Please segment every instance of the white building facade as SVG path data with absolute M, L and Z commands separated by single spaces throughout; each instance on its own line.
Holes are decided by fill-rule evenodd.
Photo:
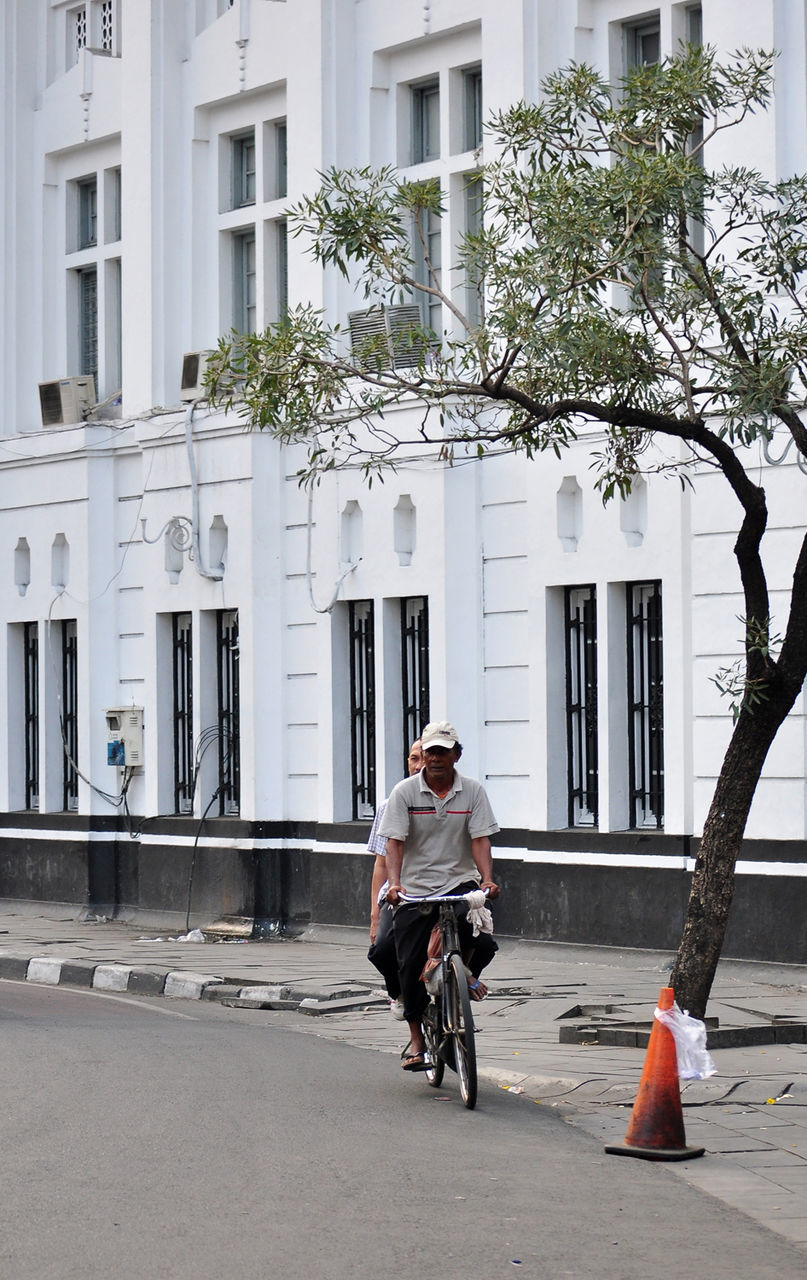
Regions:
M 430 228 L 431 256 L 462 292 L 456 245 L 477 214 L 468 180 L 485 157 L 481 118 L 521 97 L 535 98 L 545 74 L 580 59 L 617 78 L 631 62 L 667 56 L 683 39 L 780 49 L 773 109 L 742 126 L 742 160 L 772 177 L 807 169 L 807 4 L 802 0 L 708 0 L 647 6 L 629 0 L 109 0 L 8 0 L 3 8 L 3 330 L 0 339 L 0 602 L 0 897 L 74 903 L 96 912 L 208 923 L 230 916 L 272 933 L 308 922 L 364 923 L 371 863 L 363 847 L 374 806 L 403 774 L 406 745 L 428 718 L 453 720 L 464 742 L 463 770 L 484 781 L 503 831 L 495 843 L 501 932 L 533 938 L 670 949 L 680 937 L 693 855 L 732 723 L 710 676 L 740 653 L 742 596 L 732 550 L 739 515 L 720 475 L 699 474 L 693 490 L 653 475 L 624 502 L 604 507 L 591 485 L 591 436 L 559 459 L 406 457 L 384 484 L 367 488 L 358 469 L 331 475 L 309 494 L 295 478 L 302 459 L 200 399 L 201 354 L 231 329 L 261 329 L 290 305 L 309 301 L 343 324 L 365 304 L 286 233 L 286 211 L 331 166 L 386 165 L 441 180 L 447 213 Z M 732 954 L 802 962 L 807 956 L 807 810 L 803 695 L 775 742 L 751 814 L 727 949 Z M 768 563 L 774 612 L 783 619 L 794 555 L 804 533 L 807 478 L 790 455 L 777 466 L 759 455 L 771 516 Z M 399 409 L 406 428 L 417 406 Z

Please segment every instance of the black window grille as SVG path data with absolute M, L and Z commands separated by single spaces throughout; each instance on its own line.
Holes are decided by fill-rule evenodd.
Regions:
M 374 609 L 372 601 L 353 601 L 349 606 L 350 671 L 351 691 L 351 758 L 352 780 L 352 815 L 354 820 L 372 817 L 376 804 L 375 733 Z
M 220 610 L 217 615 L 218 718 L 219 742 L 219 816 L 238 814 L 240 810 L 240 724 L 239 701 L 239 635 L 237 610 Z
M 38 627 L 36 622 L 30 622 L 23 625 L 24 665 L 24 709 L 25 731 L 25 809 L 34 810 L 39 808 L 39 668 Z
M 567 759 L 568 765 L 568 821 L 570 826 L 597 826 L 598 819 L 597 660 L 596 589 L 592 586 L 566 588 L 565 597 Z
M 61 667 L 62 687 L 61 714 L 61 728 L 64 751 L 63 774 L 63 810 L 78 810 L 78 675 L 77 652 L 77 625 L 74 619 L 62 623 Z
M 429 660 L 428 601 L 427 597 L 402 598 L 401 605 L 402 692 L 403 700 L 403 741 L 404 761 L 408 756 L 411 743 L 420 736 L 423 727 L 429 720 Z
M 662 595 L 660 582 L 627 584 L 628 719 L 631 827 L 662 827 L 664 818 L 663 678 Z
M 192 622 L 190 613 L 178 613 L 172 617 L 173 634 L 172 645 L 173 667 L 174 780 L 174 812 L 179 813 L 191 813 L 193 806 L 193 708 L 192 685 Z

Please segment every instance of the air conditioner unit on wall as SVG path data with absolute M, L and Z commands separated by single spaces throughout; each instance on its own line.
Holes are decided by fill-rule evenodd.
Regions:
M 204 376 L 209 357 L 213 354 L 210 349 L 185 353 L 183 357 L 180 396 L 180 401 L 191 401 L 202 398 L 205 394 L 204 381 Z
M 423 322 L 419 305 L 411 303 L 394 305 L 381 305 L 348 314 L 352 351 L 363 368 L 403 368 L 417 365 L 427 348 L 423 333 Z
M 42 423 L 44 427 L 81 423 L 86 414 L 96 403 L 95 383 L 93 375 L 82 375 L 59 379 L 55 381 L 40 383 L 39 389 Z

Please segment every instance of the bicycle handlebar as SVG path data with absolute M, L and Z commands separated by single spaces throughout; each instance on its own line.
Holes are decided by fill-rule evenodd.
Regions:
M 464 894 L 411 896 L 399 890 L 399 900 L 403 902 L 414 903 L 426 903 L 459 902 L 468 901 L 473 894 L 481 891 L 487 899 L 489 895 L 489 889 L 477 889 Z

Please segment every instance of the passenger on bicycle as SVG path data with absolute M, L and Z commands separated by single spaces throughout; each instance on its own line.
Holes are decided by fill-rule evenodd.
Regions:
M 375 854 L 371 880 L 370 946 L 367 957 L 384 978 L 392 1014 L 399 1022 L 404 1016 L 396 951 L 392 928 L 393 918 L 393 907 L 382 900 L 388 883 L 386 864 L 386 840 L 378 834 L 387 801 L 383 800 L 376 811 L 367 846 L 368 850 Z M 420 739 L 416 739 L 411 745 L 407 761 L 408 775 L 412 776 L 419 773 L 424 763 Z
M 388 879 L 387 900 L 395 906 L 393 926 L 405 1016 L 410 1032 L 410 1051 L 402 1063 L 405 1071 L 427 1070 L 421 1019 L 428 995 L 420 977 L 426 962 L 429 937 L 438 912 L 436 906 L 429 909 L 399 901 L 401 891 L 416 896 L 465 893 L 483 887 L 493 899 L 500 893 L 492 878 L 491 835 L 500 830 L 481 783 L 461 775 L 455 767 L 463 751 L 455 728 L 446 721 L 426 725 L 421 740 L 425 763 L 422 772 L 397 784 L 388 799 L 379 832 L 387 840 L 386 855 Z M 458 909 L 460 939 L 466 961 L 475 981 L 497 948 L 490 938 L 474 939 L 467 917 L 467 906 Z

